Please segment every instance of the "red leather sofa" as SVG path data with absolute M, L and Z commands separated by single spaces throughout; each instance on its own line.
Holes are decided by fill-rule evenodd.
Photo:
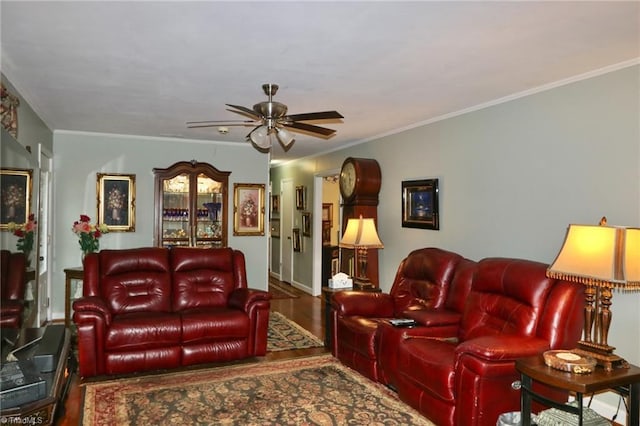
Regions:
M 397 389 L 399 397 L 439 426 L 494 426 L 500 413 L 520 410 L 520 391 L 513 384 L 520 379 L 514 365 L 517 358 L 540 354 L 546 350 L 573 348 L 582 333 L 584 300 L 584 287 L 579 284 L 546 278 L 546 264 L 520 259 L 490 258 L 474 263 L 434 249 L 424 249 L 413 253 L 400 265 L 399 273 L 407 268 L 407 264 L 420 264 L 413 256 L 425 256 L 431 258 L 422 260 L 422 273 L 436 294 L 442 292 L 449 305 L 433 303 L 432 307 L 392 312 L 388 306 L 390 296 L 378 295 L 379 304 L 370 300 L 368 311 L 377 315 L 384 314 L 377 318 L 349 315 L 355 305 L 355 299 L 372 298 L 359 292 L 340 292 L 332 300 L 334 328 L 334 354 L 343 362 L 359 371 L 372 371 L 370 361 L 355 355 L 345 340 L 353 336 L 354 324 L 366 325 L 376 322 L 374 338 L 367 351 L 375 351 L 378 380 Z M 392 327 L 387 320 L 391 315 L 412 318 L 418 323 L 417 327 L 405 329 Z M 434 318 L 452 318 L 452 306 L 463 306 L 457 321 L 445 326 Z M 566 401 L 567 394 L 547 388 L 536 390 L 554 400 Z M 413 291 L 414 301 L 403 306 L 413 307 L 423 304 L 425 293 L 420 293 L 418 285 Z M 434 273 L 446 270 L 442 265 L 455 264 L 449 273 Z M 441 277 L 438 286 L 432 277 Z M 391 294 L 399 282 L 397 276 Z M 421 281 L 414 275 L 414 282 Z
M 235 360 L 255 356 L 263 356 L 266 352 L 270 297 L 267 292 L 248 288 L 247 284 L 244 255 L 239 251 L 228 248 L 144 248 L 120 250 L 107 250 L 87 255 L 84 264 L 83 297 L 75 301 L 73 318 L 78 331 L 79 371 L 82 377 L 174 368 L 187 365 Z
M 3 328 L 20 328 L 22 325 L 25 306 L 26 268 L 26 259 L 24 253 L 20 252 L 13 253 L 8 250 L 0 250 L 0 326 Z

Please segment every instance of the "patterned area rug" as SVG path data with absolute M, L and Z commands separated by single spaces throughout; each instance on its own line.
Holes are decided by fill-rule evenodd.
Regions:
M 166 424 L 195 425 L 366 425 L 370 424 L 391 425 L 434 425 L 397 399 L 396 395 L 384 387 L 367 379 L 346 367 L 329 355 L 250 364 L 97 383 L 85 385 L 82 425 L 161 425 Z
M 322 347 L 324 344 L 320 339 L 283 315 L 277 312 L 270 312 L 268 332 L 267 349 L 269 352 L 318 347 Z
M 296 290 L 291 286 L 287 284 L 282 284 L 276 280 L 270 278 L 269 283 L 269 292 L 271 295 L 272 299 L 284 299 L 299 298 L 300 296 L 295 292 Z

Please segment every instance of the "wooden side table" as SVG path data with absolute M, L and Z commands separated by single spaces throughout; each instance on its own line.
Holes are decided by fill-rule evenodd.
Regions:
M 65 277 L 65 327 L 70 328 L 71 324 L 71 305 L 73 296 L 71 293 L 73 280 L 78 280 L 82 281 L 84 277 L 84 272 L 82 267 L 73 267 L 64 269 Z
M 622 368 L 616 368 L 609 372 L 598 366 L 591 374 L 577 374 L 563 371 L 549 367 L 545 364 L 542 355 L 515 360 L 515 368 L 520 372 L 522 385 L 521 394 L 522 426 L 531 426 L 531 409 L 532 399 L 543 404 L 578 415 L 579 426 L 583 426 L 583 395 L 608 390 L 613 391 L 627 397 L 629 410 L 627 421 L 627 425 L 638 425 L 640 420 L 640 368 L 631 364 L 628 369 Z M 533 392 L 532 387 L 534 381 L 575 393 L 578 406 L 576 407 L 558 403 Z

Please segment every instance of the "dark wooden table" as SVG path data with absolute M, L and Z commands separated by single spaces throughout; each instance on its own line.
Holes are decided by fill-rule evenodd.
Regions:
M 616 368 L 609 372 L 598 366 L 591 374 L 578 374 L 567 372 L 549 367 L 544 362 L 542 355 L 533 357 L 518 359 L 515 364 L 516 368 L 521 374 L 522 387 L 521 396 L 522 426 L 531 426 L 531 409 L 532 399 L 549 406 L 578 415 L 579 425 L 583 425 L 583 395 L 593 393 L 610 390 L 627 397 L 629 410 L 627 421 L 627 425 L 638 425 L 640 420 L 640 368 L 631 364 L 628 369 L 624 368 Z M 534 381 L 575 393 L 578 407 L 561 404 L 550 400 L 532 391 L 533 380 Z

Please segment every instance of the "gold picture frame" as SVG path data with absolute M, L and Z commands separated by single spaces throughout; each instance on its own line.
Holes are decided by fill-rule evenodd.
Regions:
M 311 213 L 309 212 L 303 212 L 302 215 L 302 235 L 308 237 L 312 236 L 311 235 Z
M 296 202 L 296 209 L 299 210 L 303 210 L 305 209 L 306 199 L 306 195 L 305 193 L 306 191 L 304 186 L 296 186 L 295 190 Z
M 97 222 L 106 225 L 110 232 L 135 232 L 135 174 L 117 174 L 97 173 Z
M 300 232 L 300 228 L 293 228 L 292 231 L 292 243 L 293 251 L 296 252 L 302 252 L 302 241 Z
M 264 217 L 265 211 L 265 184 L 254 184 L 234 183 L 234 227 L 233 234 L 236 236 L 259 236 L 264 235 L 265 231 Z
M 8 224 L 12 222 L 19 224 L 26 223 L 31 212 L 32 177 L 33 173 L 33 169 L 2 168 L 0 171 L 0 230 L 8 231 Z

